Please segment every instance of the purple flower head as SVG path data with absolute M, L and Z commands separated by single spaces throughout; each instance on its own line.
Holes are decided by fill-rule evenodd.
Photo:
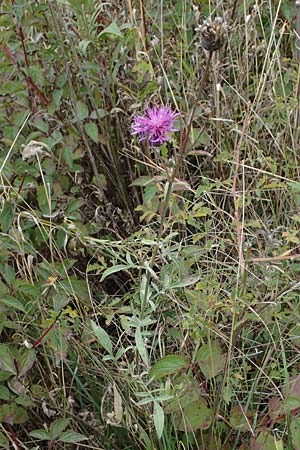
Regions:
M 159 108 L 156 106 L 146 108 L 145 115 L 141 116 L 137 115 L 134 117 L 134 121 L 132 125 L 132 135 L 138 135 L 139 141 L 146 140 L 153 145 L 160 145 L 170 140 L 171 138 L 171 132 L 178 131 L 174 126 L 174 120 L 180 114 L 173 112 L 168 106 L 162 106 Z

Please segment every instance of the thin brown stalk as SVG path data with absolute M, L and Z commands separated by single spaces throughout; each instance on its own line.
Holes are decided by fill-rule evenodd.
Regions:
M 144 1 L 142 0 L 140 0 L 140 6 L 141 24 L 141 34 L 144 51 L 147 52 L 147 43 L 146 39 L 147 33 L 147 27 L 145 19 L 145 10 Z
M 243 252 L 243 229 L 240 218 L 240 212 L 238 190 L 238 185 L 240 162 L 240 155 L 241 147 L 249 125 L 250 119 L 250 105 L 248 104 L 241 135 L 236 148 L 235 157 L 235 170 L 232 189 L 233 196 L 234 202 L 235 213 L 236 231 L 237 237 L 238 257 L 239 267 L 241 275 L 244 271 L 244 264 L 245 262 Z

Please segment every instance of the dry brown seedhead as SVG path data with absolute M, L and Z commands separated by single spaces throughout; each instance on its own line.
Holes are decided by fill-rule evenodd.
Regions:
M 227 39 L 227 23 L 220 17 L 213 18 L 215 19 L 209 18 L 207 19 L 195 30 L 200 32 L 201 36 L 201 43 L 203 48 L 209 52 L 213 52 L 219 50 L 225 43 Z

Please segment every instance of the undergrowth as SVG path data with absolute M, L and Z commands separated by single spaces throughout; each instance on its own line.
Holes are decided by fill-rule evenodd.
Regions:
M 300 373 L 299 260 L 300 256 L 299 63 L 300 6 L 291 0 L 261 1 L 137 1 L 61 0 L 17 1 L 3 0 L 0 6 L 0 330 L 0 448 L 28 449 L 183 450 L 300 450 Z M 150 105 L 167 105 L 179 114 L 170 142 L 154 147 L 132 136 L 132 119 Z M 204 20 L 222 17 L 225 32 L 218 48 L 211 49 L 199 31 Z

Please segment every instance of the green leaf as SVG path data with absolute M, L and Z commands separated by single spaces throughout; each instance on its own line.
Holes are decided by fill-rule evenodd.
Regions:
M 62 433 L 69 423 L 69 419 L 61 418 L 60 418 L 53 421 L 50 426 L 50 431 L 51 439 L 57 439 Z
M 221 345 L 217 342 L 213 342 L 209 344 L 204 344 L 198 351 L 196 355 L 196 359 L 199 364 L 200 368 L 206 379 L 210 379 L 214 377 L 224 369 L 226 360 L 225 356 L 222 351 Z
M 60 106 L 61 100 L 63 94 L 63 90 L 61 89 L 55 89 L 52 94 L 52 101 L 48 109 L 49 114 L 53 114 Z
M 168 355 L 156 362 L 150 371 L 149 376 L 150 378 L 154 377 L 156 379 L 176 373 L 184 368 L 187 368 L 188 364 L 186 360 L 183 356 L 177 355 Z
M 98 36 L 99 37 L 105 37 L 105 35 L 110 34 L 114 35 L 118 37 L 123 38 L 123 35 L 120 30 L 116 22 L 112 22 L 110 25 L 103 30 L 101 32 Z
M 199 281 L 201 277 L 199 276 L 195 277 L 187 277 L 185 280 L 179 281 L 173 284 L 170 288 L 171 289 L 176 289 L 186 287 L 193 285 Z
M 0 300 L 0 305 L 2 305 L 19 310 L 23 312 L 27 312 L 26 311 L 22 303 L 18 300 L 11 296 L 5 295 L 7 296 L 3 296 Z
M 104 281 L 104 279 L 108 277 L 108 276 L 112 274 L 120 271 L 127 270 L 134 267 L 134 266 L 122 264 L 118 265 L 116 265 L 109 268 L 105 270 L 103 274 L 102 275 L 100 282 Z
M 6 344 L 0 344 L 0 368 L 2 371 L 9 372 L 15 375 L 17 374 L 16 368 L 13 356 L 11 354 Z
M 174 421 L 176 426 L 178 430 L 183 431 L 195 431 L 199 429 L 204 430 L 208 429 L 211 423 L 213 416 L 213 411 L 208 408 L 205 401 L 201 397 L 198 400 L 187 405 L 184 409 L 177 412 L 174 416 Z
M 15 400 L 16 404 L 17 404 L 26 408 L 26 409 L 31 408 L 36 406 L 35 402 L 30 399 L 29 397 L 23 396 L 17 396 Z
M 9 441 L 6 437 L 1 431 L 0 434 L 0 448 L 4 448 L 8 450 L 9 450 L 10 446 Z
M 27 412 L 24 408 L 18 406 L 14 403 L 9 403 L 11 404 L 5 404 L 0 406 L 0 422 L 3 422 L 10 425 L 19 424 L 26 422 L 29 418 Z
M 32 367 L 36 359 L 36 354 L 34 349 L 24 349 L 19 361 L 19 372 L 18 376 L 21 377 L 25 375 Z
M 154 404 L 154 408 L 153 417 L 155 428 L 158 438 L 159 439 L 161 439 L 163 433 L 164 427 L 164 411 L 163 409 L 158 402 L 155 401 Z
M 11 397 L 9 389 L 6 386 L 0 385 L 0 400 L 8 401 L 10 398 Z
M 44 133 L 48 133 L 49 129 L 49 124 L 48 122 L 43 120 L 41 117 L 37 117 L 34 121 L 33 125 L 39 130 L 43 132 Z
M 230 423 L 235 430 L 245 432 L 250 431 L 249 424 L 249 420 L 251 416 L 250 412 L 245 413 L 242 408 L 238 405 L 232 408 L 230 414 Z
M 257 437 L 252 437 L 250 443 L 250 450 L 283 450 L 283 444 L 281 440 L 276 440 L 274 436 L 269 432 L 260 432 Z M 298 450 L 297 446 L 294 450 Z
M 77 433 L 73 431 L 65 431 L 67 432 L 63 432 L 59 439 L 59 441 L 66 443 L 77 443 L 88 439 L 88 438 L 81 434 Z
M 153 177 L 147 176 L 140 176 L 132 182 L 132 186 L 139 186 L 143 187 L 149 184 L 149 182 L 153 181 L 154 184 L 155 182 L 155 181 Z
M 99 143 L 99 137 L 98 129 L 97 125 L 93 122 L 89 122 L 85 124 L 84 127 L 86 133 L 96 144 Z
M 41 440 L 45 440 L 49 441 L 51 440 L 50 433 L 47 431 L 43 429 L 38 429 L 29 433 L 30 436 L 37 439 Z
M 87 53 L 87 49 L 90 44 L 92 44 L 92 41 L 90 40 L 81 40 L 78 45 L 78 47 L 79 51 L 83 54 L 82 55 L 86 57 Z
M 137 328 L 135 334 L 135 340 L 137 348 L 138 351 L 145 365 L 148 367 L 149 365 L 148 353 L 145 345 L 144 342 L 140 328 Z
M 9 289 L 6 284 L 2 281 L 0 279 L 0 297 L 2 297 L 6 295 L 9 291 Z
M 12 372 L 3 370 L 0 370 L 0 382 L 6 381 L 10 378 L 12 377 Z
M 83 120 L 87 118 L 89 114 L 89 111 L 87 106 L 84 102 L 80 101 L 79 100 L 76 104 L 76 109 L 77 117 L 79 120 Z
M 300 450 L 300 417 L 296 417 L 292 419 L 290 428 L 291 430 L 293 446 L 294 446 L 295 450 Z
M 91 320 L 91 325 L 94 333 L 100 345 L 111 355 L 113 355 L 113 349 L 111 340 L 109 336 L 105 330 L 101 327 L 97 325 L 94 321 Z
M 69 276 L 67 280 L 63 280 L 61 283 L 61 287 L 69 293 L 69 295 L 77 297 L 79 301 L 88 306 L 91 306 L 90 294 L 89 289 L 85 280 L 75 279 L 77 278 L 73 276 Z
M 3 209 L 1 213 L 0 221 L 1 225 L 2 232 L 6 233 L 9 229 L 13 221 L 14 217 L 14 207 L 12 203 L 8 201 L 5 201 Z

